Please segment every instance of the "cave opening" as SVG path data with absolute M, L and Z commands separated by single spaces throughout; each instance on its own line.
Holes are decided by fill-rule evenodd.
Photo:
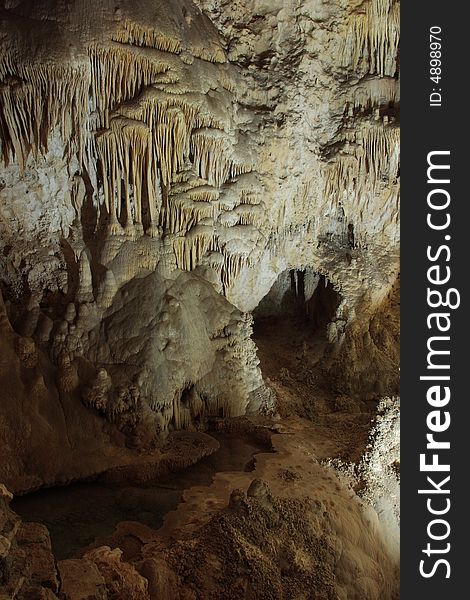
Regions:
M 261 301 L 253 312 L 254 321 L 255 337 L 261 336 L 268 327 L 277 326 L 282 322 L 287 322 L 292 329 L 303 328 L 312 338 L 321 339 L 326 339 L 327 327 L 334 317 L 341 302 L 341 296 L 328 278 L 309 269 L 291 269 L 280 274 L 268 293 Z
M 267 377 L 275 376 L 279 371 L 298 373 L 299 367 L 313 369 L 315 365 L 323 356 L 328 345 L 328 324 L 334 319 L 342 299 L 340 294 L 327 277 L 309 268 L 287 270 L 280 274 L 268 293 L 253 312 L 254 324 L 254 333 L 253 338 L 258 348 L 258 355 L 263 373 Z
M 325 338 L 327 333 L 327 326 L 334 318 L 341 302 L 341 295 L 334 288 L 331 282 L 323 275 L 321 275 L 317 285 L 311 297 L 305 303 L 306 319 L 312 329 L 313 334 Z

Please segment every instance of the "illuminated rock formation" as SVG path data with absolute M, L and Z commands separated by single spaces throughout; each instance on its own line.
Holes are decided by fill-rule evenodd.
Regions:
M 51 0 L 42 2 L 5 1 L 1 12 L 0 117 L 2 172 L 0 186 L 0 267 L 6 310 L 5 336 L 18 347 L 21 369 L 32 368 L 36 351 L 37 393 L 89 412 L 94 425 L 104 420 L 125 435 L 142 438 L 142 427 L 163 438 L 171 429 L 196 428 L 208 417 L 276 410 L 258 365 L 250 315 L 285 270 L 306 268 L 327 278 L 342 297 L 329 327 L 329 343 L 338 352 L 348 333 L 359 340 L 376 310 L 384 304 L 398 273 L 399 96 L 398 81 L 398 3 L 393 0 L 255 3 L 202 0 L 93 2 L 82 0 L 66 3 Z M 41 472 L 37 483 L 54 481 L 58 474 Z M 16 475 L 0 470 L 0 479 L 14 483 Z

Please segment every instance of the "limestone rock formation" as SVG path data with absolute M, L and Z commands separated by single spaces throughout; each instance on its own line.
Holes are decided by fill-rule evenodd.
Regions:
M 216 448 L 205 432 L 209 420 L 251 415 L 293 414 L 315 420 L 323 428 L 334 411 L 355 413 L 363 435 L 370 422 L 367 403 L 398 392 L 399 202 L 399 2 L 395 0 L 120 0 L 116 1 L 4 0 L 0 2 L 0 382 L 0 480 L 16 493 L 101 475 L 109 482 L 129 477 L 138 482 L 193 463 Z M 58 564 L 62 597 L 77 600 L 85 593 L 77 583 L 84 572 L 93 598 L 147 598 L 181 584 L 181 574 L 169 557 L 157 569 L 153 554 L 139 572 L 113 548 Z M 31 529 L 21 532 L 1 526 L 0 560 L 15 553 L 9 564 L 16 565 L 27 544 L 47 579 L 35 578 L 35 566 L 27 566 L 25 580 L 17 586 L 12 565 L 7 583 L 49 599 L 59 592 L 56 568 L 48 559 L 46 532 Z M 271 535 L 256 538 L 256 555 L 269 572 L 288 563 L 305 568 L 305 584 L 313 578 L 317 563 L 306 563 L 303 545 L 297 556 L 273 557 L 263 546 L 272 542 Z M 240 502 L 286 528 L 284 500 L 266 508 L 268 492 L 257 485 Z M 307 542 L 319 551 L 323 569 L 331 569 L 338 551 L 311 534 Z M 347 597 L 379 598 L 380 593 L 365 581 Z M 226 559 L 217 548 L 203 559 L 220 569 Z M 305 507 L 317 525 L 324 509 L 306 500 Z M 224 521 L 238 540 L 238 518 Z M 319 597 L 332 598 L 332 588 L 325 584 Z M 276 336 L 281 350 L 277 356 L 269 345 Z M 279 582 L 275 598 L 289 597 Z M 7 506 L 0 513 L 15 523 Z M 187 587 L 184 598 L 197 597 Z
M 398 3 L 393 0 L 286 3 L 199 1 L 196 5 L 187 0 L 103 3 L 5 2 L 2 10 L 1 109 L 2 182 L 0 191 L 1 271 L 8 318 L 21 337 L 22 353 L 36 346 L 58 367 L 55 384 L 63 397 L 80 387 L 83 404 L 130 429 L 144 412 L 161 432 L 186 426 L 203 415 L 235 415 L 271 407 L 270 395 L 265 392 L 250 334 L 250 314 L 285 270 L 300 269 L 323 275 L 342 296 L 328 334 L 333 345 L 362 336 L 371 316 L 387 297 L 398 271 Z M 97 381 L 107 373 L 107 384 Z

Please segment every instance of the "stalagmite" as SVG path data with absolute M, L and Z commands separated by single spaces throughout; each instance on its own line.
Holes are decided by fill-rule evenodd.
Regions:
M 89 302 L 93 301 L 93 293 L 92 274 L 89 261 L 86 250 L 82 250 L 79 260 L 79 283 L 77 293 L 77 302 Z
M 53 320 L 47 316 L 41 313 L 35 335 L 39 343 L 45 343 L 49 342 L 54 324 Z
M 116 279 L 113 272 L 109 269 L 105 272 L 103 280 L 100 284 L 97 296 L 97 304 L 104 309 L 108 308 L 112 303 L 114 297 L 118 289 Z

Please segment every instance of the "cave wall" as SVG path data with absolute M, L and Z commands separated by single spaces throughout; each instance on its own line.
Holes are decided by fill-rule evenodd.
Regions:
M 272 396 L 264 386 L 252 337 L 252 312 L 285 270 L 307 268 L 327 278 L 341 295 L 329 342 L 340 353 L 346 339 L 359 339 L 392 288 L 398 272 L 399 129 L 398 124 L 399 88 L 397 56 L 399 3 L 394 0 L 285 2 L 197 0 L 95 2 L 25 1 L 2 1 L 0 77 L 0 271 L 8 342 L 41 357 L 37 375 L 47 407 L 44 427 L 68 436 L 73 447 L 81 445 L 83 423 L 64 428 L 51 422 L 51 406 L 57 406 L 57 423 L 73 405 L 86 422 L 95 423 L 88 432 L 108 444 L 110 425 L 115 438 L 165 436 L 172 428 L 191 427 L 208 416 L 234 416 L 249 411 L 273 411 Z M 18 405 L 26 393 L 17 357 L 12 357 L 11 403 Z M 12 408 L 3 402 L 0 411 L 5 430 L 11 425 Z M 33 435 L 46 435 L 35 423 Z M 151 434 L 138 432 L 143 422 Z M 18 451 L 7 445 L 7 457 Z

